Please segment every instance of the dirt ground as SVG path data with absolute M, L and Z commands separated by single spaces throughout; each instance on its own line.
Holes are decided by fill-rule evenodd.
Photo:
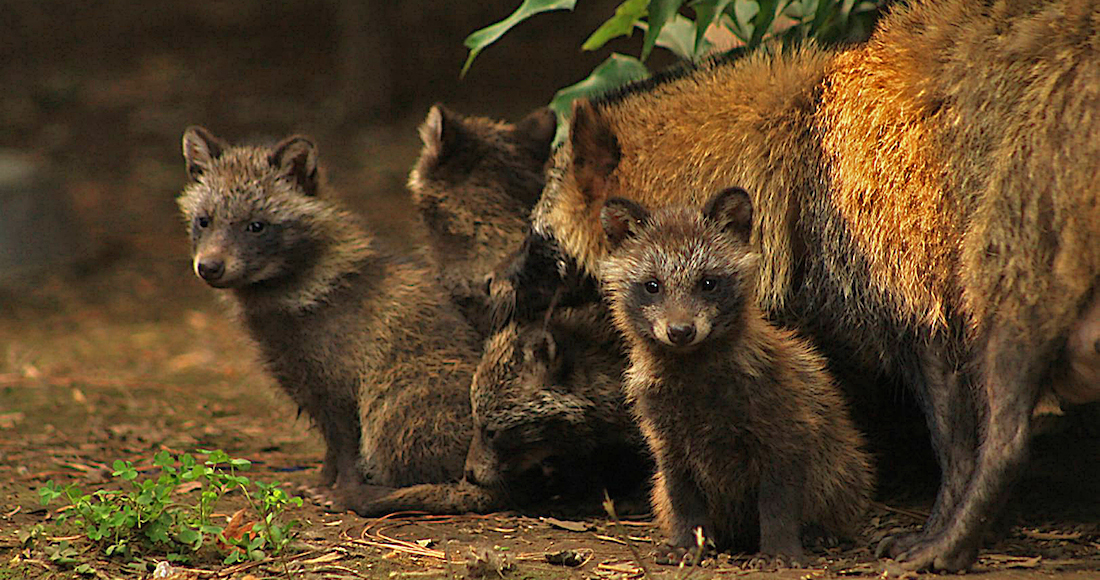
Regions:
M 285 31 L 251 19 L 266 3 L 238 2 L 253 11 L 196 35 L 166 34 L 151 12 L 135 19 L 145 50 L 116 40 L 89 52 L 72 43 L 33 61 L 9 59 L 0 71 L 0 146 L 30 155 L 49 171 L 68 206 L 75 240 L 71 260 L 0 284 L 0 578 L 150 577 L 121 561 L 86 552 L 80 557 L 98 571 L 86 576 L 51 561 L 45 551 L 49 537 L 27 547 L 20 534 L 42 523 L 50 537 L 62 532 L 50 526 L 61 504 L 40 507 L 36 490 L 50 480 L 91 489 L 111 485 L 111 462 L 121 458 L 148 472 L 154 453 L 218 449 L 253 462 L 252 478 L 303 486 L 318 478 L 322 441 L 258 366 L 253 348 L 214 293 L 190 273 L 186 236 L 172 201 L 185 178 L 178 140 L 186 124 L 201 123 L 230 138 L 271 136 L 304 129 L 314 135 L 340 197 L 396 248 L 416 246 L 419 233 L 403 183 L 419 148 L 415 128 L 434 95 L 420 94 L 386 118 L 348 123 L 327 94 L 325 78 L 338 64 L 315 46 L 310 35 L 325 34 L 323 17 L 304 33 L 275 42 L 266 37 Z M 932 502 L 927 482 L 902 479 L 880 495 L 857 544 L 829 549 L 807 568 L 766 572 L 743 569 L 745 555 L 724 555 L 695 570 L 655 565 L 651 553 L 661 534 L 644 516 L 614 523 L 604 514 L 507 513 L 445 517 L 399 514 L 379 520 L 330 512 L 311 502 L 289 514 L 303 523 L 287 564 L 295 578 L 696 578 L 729 577 L 798 579 L 852 577 L 905 578 L 899 570 L 874 559 L 870 547 L 892 529 L 917 527 Z M 1034 459 L 1011 504 L 1008 532 L 985 549 L 973 574 L 993 580 L 1100 578 L 1100 445 L 1095 420 L 1047 417 L 1035 444 Z M 499 63 L 485 62 L 486 77 L 445 93 L 455 109 L 515 119 L 579 76 L 576 70 L 546 73 L 545 86 L 505 87 Z M 211 560 L 176 569 L 177 578 L 286 577 L 283 561 L 228 567 Z M 27 47 L 46 47 L 54 37 L 79 38 L 35 10 L 22 21 Z M 229 3 L 199 2 L 189 25 L 201 26 L 230 15 Z M 256 52 L 297 72 L 293 75 L 247 67 Z M 565 551 L 576 556 L 575 567 L 549 563 L 547 556 Z M 270 16 L 308 23 L 284 4 Z M 231 495 L 219 518 L 244 503 Z M 72 544 L 85 551 L 89 542 L 72 537 Z M 507 59 L 504 49 L 482 58 Z
M 211 291 L 190 275 L 184 245 L 166 240 L 165 247 L 146 246 L 146 251 L 87 271 L 44 279 L 33 294 L 5 295 L 0 332 L 0 559 L 0 578 L 76 576 L 44 558 L 41 547 L 23 548 L 17 533 L 55 517 L 58 503 L 49 510 L 39 507 L 36 490 L 48 480 L 76 483 L 86 490 L 107 484 L 111 461 L 122 458 L 147 471 L 157 450 L 219 449 L 254 462 L 253 478 L 305 486 L 317 477 L 323 448 L 318 437 L 257 366 L 252 347 Z M 439 517 L 400 515 L 378 520 L 327 511 L 309 502 L 290 514 L 304 523 L 291 565 L 299 578 L 477 577 L 481 566 L 506 578 L 639 578 L 643 564 L 651 577 L 682 578 L 691 573 L 654 564 L 650 552 L 661 536 L 648 519 L 629 519 L 617 527 L 606 515 L 553 519 L 556 514 L 516 513 Z M 1046 419 L 1047 429 L 1036 440 L 1035 461 L 1013 504 L 1015 523 L 1005 538 L 985 550 L 975 573 L 992 579 L 1093 578 L 1100 574 L 1100 529 L 1097 439 L 1070 419 Z M 760 572 L 741 569 L 745 555 L 722 556 L 692 576 L 764 578 L 897 577 L 900 572 L 874 559 L 868 547 L 891 528 L 916 526 L 929 504 L 929 494 L 901 491 L 879 498 L 858 544 L 829 550 L 807 569 Z M 269 561 L 248 569 L 222 567 L 211 561 L 202 577 L 282 576 L 281 565 Z M 87 555 L 108 576 L 137 577 L 118 561 Z M 572 568 L 546 562 L 547 553 L 574 550 L 584 563 Z

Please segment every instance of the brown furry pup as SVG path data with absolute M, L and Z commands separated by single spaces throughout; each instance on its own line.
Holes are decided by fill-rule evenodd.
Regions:
M 658 466 L 652 493 L 652 506 L 674 552 L 681 555 L 697 544 L 692 531 L 698 527 L 719 547 L 753 551 L 794 563 L 804 562 L 802 534 L 813 531 L 849 538 L 855 536 L 872 491 L 873 476 L 862 438 L 850 419 L 842 396 L 826 370 L 824 360 L 807 342 L 768 323 L 752 297 L 759 255 L 747 245 L 752 225 L 751 201 L 745 191 L 734 187 L 716 194 L 703 210 L 669 206 L 652 214 L 636 203 L 620 198 L 611 199 L 600 213 L 612 253 L 601 265 L 601 285 L 611 304 L 615 323 L 631 345 L 630 365 L 624 386 Z
M 455 113 L 440 105 L 434 105 L 419 130 L 423 145 L 419 159 L 410 174 L 408 186 L 428 234 L 428 241 L 443 283 L 463 312 L 484 335 L 489 333 L 489 311 L 485 287 L 486 277 L 501 260 L 521 244 L 527 231 L 529 215 L 545 184 L 544 174 L 556 128 L 556 118 L 548 108 L 537 109 L 518 123 L 513 124 Z
M 626 360 L 623 346 L 602 303 L 583 307 L 556 309 L 545 322 L 511 323 L 490 338 L 470 389 L 475 430 L 466 462 L 467 480 L 490 487 L 502 487 L 523 501 L 535 501 L 554 496 L 599 499 L 605 487 L 614 498 L 628 493 L 642 482 L 651 469 L 640 433 L 632 419 L 621 390 L 621 379 Z
M 580 308 L 555 310 L 548 320 L 507 326 L 488 340 L 470 392 L 474 421 L 474 435 L 466 460 L 466 480 L 457 484 L 422 485 L 403 489 L 357 505 L 362 515 L 378 515 L 406 509 L 442 513 L 482 512 L 519 507 L 583 512 L 599 505 L 604 489 L 615 499 L 633 500 L 653 467 L 621 390 L 621 377 L 626 361 L 622 346 L 603 305 L 595 304 Z
M 527 249 L 494 285 L 518 313 L 535 312 L 559 291 L 551 282 L 568 270 L 599 275 L 599 261 L 608 251 L 597 215 L 607 198 L 622 195 L 650 207 L 704 203 L 699 194 L 738 184 L 752 192 L 755 219 L 752 243 L 761 253 L 756 299 L 769 316 L 811 337 L 849 388 L 863 376 L 906 385 L 922 405 L 943 477 L 931 516 L 919 533 L 888 538 L 880 550 L 917 569 L 960 570 L 974 563 L 984 534 L 1026 459 L 1032 409 L 1046 388 L 1077 403 L 1100 398 L 1097 340 L 1100 336 L 1100 139 L 1100 8 L 1094 0 L 924 1 L 896 5 L 867 44 L 834 54 L 810 46 L 788 51 L 760 51 L 740 60 L 723 58 L 635 85 L 595 101 L 577 103 L 569 139 L 555 157 L 553 176 L 533 214 L 533 235 L 524 243 Z
M 291 137 L 271 148 L 231 146 L 196 126 L 184 132 L 183 150 L 190 179 L 178 201 L 191 233 L 195 273 L 211 286 L 228 291 L 248 332 L 259 345 L 264 361 L 281 386 L 319 428 L 327 445 L 321 484 L 336 486 L 337 495 L 349 501 L 369 491 L 365 484 L 392 486 L 459 480 L 470 439 L 469 386 L 480 345 L 475 332 L 453 307 L 429 266 L 385 253 L 352 216 L 324 197 L 314 145 L 305 137 Z

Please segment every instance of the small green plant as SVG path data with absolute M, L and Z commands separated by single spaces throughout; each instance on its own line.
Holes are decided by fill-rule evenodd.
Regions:
M 301 506 L 301 499 L 289 496 L 274 483 L 253 482 L 239 472 L 250 470 L 251 464 L 248 460 L 231 458 L 221 450 L 198 450 L 205 458 L 201 461 L 187 453 L 176 456 L 162 450 L 154 456 L 154 466 L 160 471 L 156 477 L 142 478 L 131 462 L 119 460 L 113 462 L 113 476 L 126 483 L 128 490 L 98 490 L 85 494 L 77 485 L 60 486 L 51 480 L 38 490 L 41 503 L 47 505 L 58 499 L 67 500 L 68 506 L 59 511 L 58 522 L 72 524 L 107 556 L 135 559 L 141 554 L 160 553 L 167 560 L 184 561 L 213 539 L 231 548 L 224 561 L 228 563 L 266 558 L 269 554 L 278 556 L 291 540 L 296 521 L 282 522 L 282 515 L 290 506 Z M 226 534 L 226 527 L 212 521 L 215 508 L 224 495 L 239 490 L 260 520 L 232 534 Z M 66 541 L 46 548 L 47 556 L 57 564 L 68 565 L 76 562 L 77 553 Z M 184 485 L 200 487 L 197 501 L 179 502 L 177 490 Z M 91 567 L 77 573 L 91 573 Z

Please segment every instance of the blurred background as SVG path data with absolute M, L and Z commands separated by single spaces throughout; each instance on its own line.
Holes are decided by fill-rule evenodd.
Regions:
M 274 140 L 297 131 L 314 137 L 335 194 L 396 248 L 410 249 L 420 234 L 404 182 L 421 146 L 416 130 L 432 103 L 442 102 L 459 112 L 515 120 L 549 101 L 557 89 L 583 79 L 607 54 L 581 54 L 579 44 L 614 11 L 614 0 L 585 1 L 574 13 L 548 13 L 521 25 L 481 54 L 465 79 L 458 79 L 467 52 L 462 42 L 468 33 L 506 17 L 520 0 L 440 3 L 423 1 L 149 0 L 8 0 L 0 4 L 0 253 L 0 478 L 19 483 L 0 492 L 22 494 L 49 478 L 53 464 L 97 465 L 115 457 L 171 446 L 189 450 L 200 440 L 210 448 L 289 449 L 319 460 L 318 443 L 304 421 L 291 431 L 282 427 L 296 416 L 290 404 L 269 383 L 246 336 L 214 292 L 191 273 L 188 238 L 174 200 L 186 181 L 180 139 L 186 126 L 199 123 L 230 142 Z M 642 35 L 618 43 L 618 50 L 638 52 Z
M 276 139 L 296 131 L 313 136 L 338 194 L 364 215 L 380 234 L 406 244 L 417 229 L 405 227 L 413 217 L 403 183 L 420 147 L 415 129 L 432 103 L 441 101 L 459 112 L 516 120 L 535 107 L 547 104 L 557 89 L 580 80 L 607 55 L 580 52 L 580 43 L 614 11 L 615 1 L 582 2 L 575 13 L 549 13 L 522 24 L 481 55 L 464 80 L 458 75 L 467 53 L 462 41 L 467 34 L 506 16 L 519 5 L 517 0 L 491 0 L 484 2 L 371 1 L 197 0 L 193 2 L 105 0 L 83 2 L 14 0 L 4 3 L 5 27 L 0 42 L 0 282 L 7 294 L 0 307 L 9 310 L 60 275 L 71 285 L 109 269 L 138 265 L 152 276 L 161 265 L 188 276 L 186 237 L 172 200 L 185 182 L 179 140 L 186 125 L 200 124 L 229 141 Z M 636 51 L 640 35 L 620 42 L 619 49 Z
M 481 54 L 464 80 L 458 76 L 467 53 L 462 41 L 471 32 L 508 16 L 520 1 L 446 2 L 409 1 L 165 0 L 6 0 L 0 4 L 0 357 L 0 494 L 14 505 L 37 506 L 36 488 L 51 478 L 100 483 L 113 459 L 147 460 L 156 450 L 222 449 L 275 465 L 316 467 L 324 451 L 318 438 L 260 367 L 252 344 L 217 295 L 191 273 L 188 237 L 174 201 L 186 181 L 180 141 L 186 126 L 199 123 L 230 142 L 273 140 L 298 131 L 314 138 L 335 194 L 396 248 L 410 249 L 420 234 L 404 181 L 421 148 L 416 129 L 432 103 L 443 102 L 456 111 L 514 120 L 549 102 L 556 90 L 583 79 L 606 55 L 580 53 L 581 42 L 614 11 L 614 0 L 587 0 L 573 13 L 547 13 L 519 26 Z M 0 510 L 0 528 L 15 529 L 38 519 L 30 506 L 9 523 L 11 509 Z M 613 48 L 638 53 L 641 34 Z

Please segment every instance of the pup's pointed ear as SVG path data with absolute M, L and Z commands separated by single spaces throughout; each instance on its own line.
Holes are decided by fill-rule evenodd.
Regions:
M 514 134 L 525 147 L 534 153 L 536 158 L 544 160 L 549 158 L 553 141 L 557 130 L 557 116 L 549 107 L 542 107 L 530 113 L 515 125 Z
M 203 127 L 199 126 L 190 126 L 185 130 L 182 140 L 182 148 L 189 177 L 193 180 L 197 180 L 202 174 L 210 169 L 214 161 L 221 157 L 228 144 L 216 137 Z
M 732 187 L 721 191 L 713 196 L 707 203 L 703 210 L 705 218 L 719 225 L 719 227 L 733 235 L 744 243 L 748 243 L 751 236 L 753 221 L 753 211 L 751 199 L 747 191 L 739 187 Z
M 622 198 L 611 198 L 605 204 L 600 213 L 601 224 L 612 248 L 618 248 L 627 238 L 637 235 L 643 227 L 650 214 L 644 207 L 630 200 Z
M 468 132 L 465 126 L 465 119 L 459 114 L 451 111 L 441 104 L 437 103 L 431 107 L 425 119 L 418 129 L 423 145 L 420 158 L 420 165 L 431 167 L 438 165 L 445 159 L 456 151 L 462 148 L 468 137 Z
M 271 166 L 276 169 L 279 176 L 296 184 L 306 196 L 315 196 L 318 189 L 318 173 L 316 148 L 310 139 L 302 136 L 292 136 L 282 141 L 274 147 L 268 159 Z

